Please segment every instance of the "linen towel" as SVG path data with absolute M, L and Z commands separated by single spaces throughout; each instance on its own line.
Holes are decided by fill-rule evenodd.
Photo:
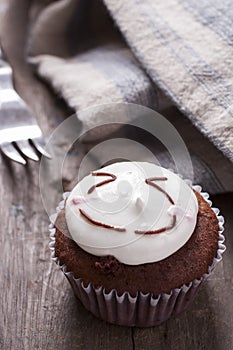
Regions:
M 104 0 L 111 14 L 117 23 L 131 48 L 152 79 L 157 84 L 169 95 L 180 110 L 184 112 L 199 129 L 214 142 L 217 147 L 223 151 L 226 156 L 233 160 L 233 46 L 233 11 L 232 0 L 205 0 L 201 1 L 189 0 L 161 0 L 157 1 L 149 0 L 132 0 L 124 1 Z
M 158 109 L 158 85 L 178 107 L 229 159 L 233 160 L 233 143 L 232 102 L 233 92 L 232 27 L 233 13 L 231 0 L 206 0 L 199 2 L 192 0 L 141 0 L 104 0 L 104 4 L 98 0 L 73 0 L 45 1 L 33 0 L 29 38 L 29 51 L 37 65 L 39 74 L 51 84 L 55 90 L 65 98 L 68 104 L 78 111 L 88 105 L 110 102 L 128 101 L 142 104 Z M 121 36 L 117 29 L 121 30 Z
M 130 102 L 136 103 L 156 109 L 158 105 L 157 89 L 145 72 L 140 66 L 133 54 L 127 46 L 111 19 L 105 6 L 101 1 L 77 1 L 69 0 L 53 2 L 38 14 L 34 14 L 36 19 L 30 34 L 29 53 L 34 56 L 30 61 L 37 65 L 39 74 L 48 81 L 58 93 L 62 95 L 67 102 L 77 113 L 78 117 L 82 118 L 78 111 L 94 105 L 107 103 Z M 87 127 L 95 127 L 95 120 L 90 115 L 90 119 L 81 120 Z

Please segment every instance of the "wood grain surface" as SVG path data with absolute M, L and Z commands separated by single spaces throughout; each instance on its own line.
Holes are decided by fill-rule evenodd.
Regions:
M 48 218 L 41 202 L 38 180 L 38 164 L 31 163 L 26 167 L 11 163 L 0 157 L 0 169 L 1 173 L 0 184 L 1 259 L 0 280 L 1 301 L 0 308 L 0 349 L 7 349 L 111 349 L 205 349 L 228 350 L 232 349 L 233 339 L 232 273 L 233 269 L 233 241 L 231 231 L 233 224 L 231 209 L 232 196 L 220 195 L 215 198 L 216 205 L 220 206 L 228 220 L 226 224 L 227 250 L 224 257 L 224 262 L 219 265 L 212 276 L 201 290 L 190 310 L 156 328 L 144 329 L 131 329 L 109 325 L 95 318 L 75 299 L 68 283 L 54 263 L 50 260 L 48 226 Z
M 85 310 L 78 300 L 76 300 L 67 281 L 61 272 L 50 258 L 48 225 L 49 219 L 41 200 L 39 182 L 39 163 L 29 162 L 26 167 L 7 160 L 4 156 L 0 155 L 0 196 L 1 200 L 0 211 L 0 251 L 1 257 L 0 280 L 0 350 L 27 350 L 57 350 L 116 349 L 127 350 L 131 349 L 142 350 L 156 349 L 169 350 L 231 350 L 233 346 L 233 223 L 232 210 L 233 198 L 232 194 L 217 195 L 213 198 L 215 205 L 220 207 L 227 220 L 225 233 L 227 246 L 223 261 L 218 266 L 210 278 L 201 290 L 191 308 L 176 318 L 171 319 L 159 327 L 146 329 L 117 327 L 98 320 Z M 16 81 L 19 90 L 34 111 L 44 132 L 49 134 L 68 112 L 46 86 L 35 77 L 30 69 L 22 60 L 20 65 L 14 63 L 15 55 L 9 46 L 13 45 L 8 43 L 8 55 L 15 68 Z M 209 163 L 220 178 L 223 171 L 226 175 L 223 180 L 224 187 L 232 190 L 232 165 L 206 140 L 188 124 L 183 123 L 183 117 L 175 110 L 169 114 L 172 121 L 176 115 L 176 125 L 180 125 L 191 148 L 198 149 L 201 156 Z M 89 147 L 84 145 L 77 155 L 68 159 L 65 171 L 65 185 L 69 187 L 82 156 Z M 60 198 L 55 184 L 50 189 L 49 195 L 55 208 Z M 23 19 L 29 3 L 25 0 L 21 0 Z M 25 32 L 25 22 L 21 22 L 21 35 Z M 5 27 L 4 36 L 7 42 L 7 31 Z M 18 15 L 16 22 L 21 20 Z M 195 147 L 201 143 L 202 147 Z

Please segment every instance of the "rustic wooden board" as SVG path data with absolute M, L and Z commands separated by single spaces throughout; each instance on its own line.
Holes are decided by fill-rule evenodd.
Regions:
M 0 196 L 2 204 L 0 208 L 1 233 L 0 239 L 2 266 L 0 270 L 1 291 L 0 318 L 0 343 L 2 349 L 96 349 L 152 349 L 156 348 L 165 349 L 232 349 L 233 339 L 233 308 L 232 304 L 233 268 L 232 256 L 233 252 L 233 241 L 231 233 L 233 222 L 231 215 L 232 197 L 220 196 L 215 198 L 216 205 L 220 206 L 228 219 L 226 226 L 227 245 L 228 249 L 224 256 L 224 263 L 219 265 L 213 275 L 202 289 L 192 307 L 179 317 L 175 318 L 156 328 L 131 330 L 127 328 L 112 326 L 98 320 L 85 310 L 74 297 L 66 279 L 50 259 L 48 229 L 48 219 L 41 202 L 38 181 L 38 165 L 31 162 L 27 168 L 7 161 L 0 157 Z
M 38 164 L 30 164 L 26 167 L 8 162 L 0 157 L 0 196 L 2 203 L 0 210 L 1 229 L 0 242 L 1 249 L 0 290 L 1 299 L 0 310 L 0 334 L 2 349 L 100 349 L 132 347 L 131 333 L 130 329 L 111 326 L 96 319 L 84 309 L 74 297 L 68 283 L 56 266 L 50 259 L 48 225 L 49 220 L 41 202 L 38 180 Z
M 233 228 L 232 207 L 232 195 L 219 195 L 214 198 L 215 204 L 220 207 L 227 218 L 226 228 L 227 248 L 224 259 L 198 295 L 190 310 L 158 327 L 147 329 L 132 329 L 110 325 L 95 318 L 75 299 L 66 279 L 50 259 L 48 226 L 49 220 L 41 201 L 39 183 L 38 164 L 31 162 L 25 167 L 11 162 L 0 155 L 0 220 L 1 224 L 0 233 L 1 260 L 0 277 L 0 349 L 26 350 L 37 349 L 45 350 L 92 349 L 134 349 L 195 350 L 199 349 L 228 350 L 233 349 L 233 306 L 232 302 L 233 292 L 233 237 L 231 233 Z M 64 116 L 64 111 L 46 86 L 35 78 L 29 68 L 22 62 L 16 68 L 16 76 L 19 89 L 37 116 L 44 132 L 49 133 Z M 175 117 L 191 146 L 195 150 L 198 143 L 203 142 L 203 147 L 198 149 L 201 156 L 205 157 L 220 177 L 223 170 L 228 174 L 223 180 L 225 188 L 232 189 L 232 166 L 197 132 L 192 133 L 190 124 L 183 124 L 183 118 L 173 111 L 170 115 L 171 121 Z M 70 186 L 80 158 L 73 157 L 65 170 L 66 186 Z M 17 14 L 18 31 L 21 27 L 21 36 L 25 29 L 23 8 L 27 8 L 29 0 L 21 0 L 21 17 Z M 60 198 L 55 185 L 49 191 L 55 208 Z M 9 47 L 10 57 L 14 65 L 15 54 Z M 17 40 L 24 41 L 17 30 Z M 78 155 L 85 154 L 85 145 Z

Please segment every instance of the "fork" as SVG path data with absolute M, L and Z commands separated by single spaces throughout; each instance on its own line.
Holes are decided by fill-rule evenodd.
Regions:
M 10 65 L 6 62 L 0 48 L 0 149 L 10 159 L 25 165 L 27 157 L 35 161 L 39 161 L 38 154 L 51 158 L 49 154 L 45 149 L 45 141 L 42 135 L 42 132 L 35 118 L 29 110 L 26 104 L 16 92 L 13 85 L 12 72 Z

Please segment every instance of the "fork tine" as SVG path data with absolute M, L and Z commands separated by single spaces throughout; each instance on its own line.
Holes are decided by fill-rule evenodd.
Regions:
M 6 156 L 12 160 L 13 160 L 19 163 L 24 165 L 26 164 L 26 160 L 22 157 L 16 148 L 10 143 L 4 143 L 0 145 L 0 147 L 2 151 Z
M 26 157 L 31 159 L 35 161 L 39 161 L 39 159 L 35 151 L 29 143 L 28 140 L 19 140 L 21 141 L 17 141 L 16 143 L 19 149 Z
M 45 147 L 44 141 L 40 138 L 35 138 L 31 139 L 31 141 L 36 149 L 40 153 L 44 156 L 50 159 L 51 159 L 51 155 L 46 151 L 44 147 Z

